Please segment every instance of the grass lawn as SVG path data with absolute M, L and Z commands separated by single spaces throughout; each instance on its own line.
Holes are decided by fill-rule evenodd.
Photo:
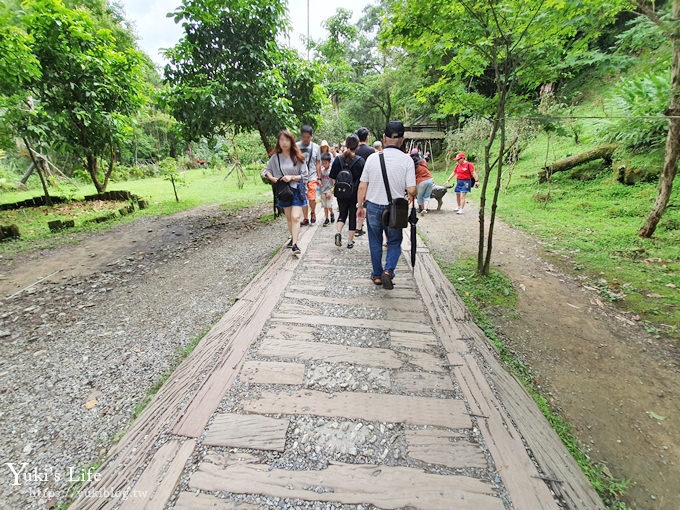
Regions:
M 243 189 L 238 188 L 236 176 L 232 175 L 224 181 L 225 170 L 208 168 L 185 171 L 184 177 L 187 184 L 178 188 L 179 203 L 175 199 L 171 183 L 158 177 L 110 183 L 107 190 L 127 190 L 147 200 L 148 208 L 102 223 L 84 223 L 87 219 L 118 210 L 125 202 L 73 202 L 52 207 L 40 207 L 0 212 L 0 225 L 17 224 L 21 233 L 20 239 L 0 243 L 0 253 L 14 253 L 30 248 L 47 247 L 66 242 L 73 237 L 67 234 L 76 231 L 92 231 L 110 228 L 114 225 L 133 221 L 143 215 L 160 215 L 169 214 L 203 205 L 220 204 L 226 210 L 234 210 L 271 200 L 271 188 L 263 183 L 257 174 L 251 172 Z M 62 184 L 60 189 L 50 188 L 50 194 L 70 197 L 79 201 L 86 195 L 95 194 L 96 190 L 93 185 L 81 185 L 76 191 L 72 186 Z M 42 188 L 32 188 L 26 191 L 0 192 L 0 203 L 14 202 L 42 195 Z M 55 234 L 49 231 L 47 222 L 55 219 L 75 219 L 76 227 Z
M 652 239 L 642 239 L 636 232 L 643 224 L 656 197 L 657 181 L 625 185 L 613 178 L 613 170 L 599 161 L 575 169 L 590 180 L 572 178 L 572 171 L 553 174 L 549 189 L 551 200 L 536 201 L 536 193 L 546 194 L 549 186 L 544 183 L 539 186 L 536 174 L 545 163 L 547 153 L 549 162 L 588 150 L 601 144 L 592 121 L 579 121 L 580 144 L 572 138 L 540 133 L 522 153 L 508 185 L 508 172 L 504 170 L 502 191 L 499 197 L 498 215 L 505 221 L 535 234 L 563 267 L 580 277 L 586 285 L 597 289 L 603 298 L 636 315 L 650 332 L 680 338 L 680 191 L 676 183 L 669 206 Z M 663 150 L 657 150 L 645 155 L 631 158 L 637 165 L 663 165 Z M 596 111 L 601 98 L 594 97 L 576 108 L 573 115 L 585 115 Z M 445 170 L 435 173 L 435 182 L 442 183 L 449 176 Z M 486 199 L 492 200 L 491 182 Z M 472 194 L 472 200 L 478 201 L 479 191 Z M 443 169 L 444 164 L 437 161 L 439 169 Z

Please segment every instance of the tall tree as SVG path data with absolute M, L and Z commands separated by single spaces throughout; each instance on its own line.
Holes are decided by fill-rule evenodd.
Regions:
M 294 126 L 302 121 L 314 124 L 323 100 L 323 92 L 316 84 L 321 71 L 315 64 L 303 61 L 296 53 L 279 46 L 276 38 L 288 30 L 285 0 L 184 0 L 183 4 L 171 14 L 177 23 L 182 22 L 185 34 L 178 44 L 167 52 L 169 63 L 165 69 L 166 82 L 172 87 L 165 98 L 175 118 L 184 125 L 186 138 L 195 140 L 201 137 L 227 133 L 231 126 L 239 130 L 257 129 L 267 153 L 272 151 L 271 136 L 281 129 Z
M 30 47 L 34 40 L 23 29 L 12 22 L 12 13 L 5 9 L 0 9 L 0 54 L 4 56 L 0 61 L 0 128 L 8 137 L 19 136 L 23 141 L 29 156 L 41 181 L 47 204 L 51 204 L 47 184 L 40 165 L 36 162 L 29 139 L 38 138 L 44 133 L 44 127 L 40 125 L 38 112 L 30 95 L 29 85 L 41 79 L 40 63 L 32 52 Z M 19 22 L 18 17 L 14 22 Z
M 660 26 L 669 37 L 672 45 L 671 85 L 669 106 L 665 112 L 669 119 L 669 125 L 665 151 L 664 166 L 660 175 L 656 200 L 645 223 L 638 233 L 642 237 L 651 237 L 654 233 L 659 222 L 667 207 L 672 191 L 673 183 L 678 171 L 678 164 L 680 160 L 680 0 L 674 0 L 671 20 L 662 20 L 653 9 L 653 5 L 644 0 L 638 0 L 637 5 L 642 13 Z
M 487 117 L 492 122 L 484 153 L 484 168 L 479 213 L 478 274 L 489 275 L 498 197 L 505 158 L 512 145 L 506 138 L 506 117 L 522 97 L 522 93 L 556 77 L 557 64 L 569 53 L 586 50 L 588 40 L 598 34 L 599 27 L 621 9 L 623 3 L 615 0 L 606 4 L 596 0 L 395 0 L 383 38 L 389 43 L 401 45 L 408 50 L 433 55 L 433 48 L 441 62 L 439 66 L 440 80 L 427 90 L 438 95 L 444 114 L 473 113 Z M 488 231 L 485 222 L 488 188 L 492 171 L 495 177 Z M 571 44 L 578 32 L 579 45 Z M 470 87 L 471 79 L 477 79 L 475 88 Z
M 45 135 L 53 145 L 81 156 L 96 188 L 100 193 L 106 188 L 115 163 L 115 148 L 129 127 L 130 116 L 136 113 L 143 101 L 143 83 L 141 71 L 143 56 L 131 44 L 119 44 L 110 30 L 97 26 L 85 9 L 67 9 L 60 0 L 31 0 L 24 4 L 27 10 L 26 25 L 30 40 L 30 50 L 42 69 L 39 79 L 28 80 L 22 85 L 38 104 Z M 101 171 L 102 162 L 108 159 L 108 166 Z

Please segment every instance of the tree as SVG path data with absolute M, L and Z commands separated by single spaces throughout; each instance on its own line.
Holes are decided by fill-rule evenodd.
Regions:
M 2 128 L 10 134 L 19 136 L 23 141 L 29 156 L 41 181 L 47 205 L 51 204 L 47 184 L 40 165 L 36 162 L 29 139 L 33 136 L 38 136 L 43 132 L 43 128 L 39 125 L 38 114 L 28 90 L 27 84 L 33 83 L 41 79 L 40 63 L 31 51 L 32 38 L 18 26 L 10 24 L 11 13 L 3 9 L 0 13 L 0 53 L 3 57 L 0 61 L 0 105 Z
M 513 144 L 506 139 L 506 115 L 525 106 L 520 101 L 523 96 L 545 82 L 556 78 L 557 66 L 567 55 L 586 50 L 588 40 L 597 35 L 599 28 L 623 7 L 615 1 L 605 5 L 602 1 L 552 0 L 395 0 L 383 38 L 388 44 L 401 45 L 407 50 L 437 56 L 439 80 L 423 91 L 438 98 L 442 112 L 446 114 L 474 114 L 486 116 L 492 123 L 484 151 L 484 168 L 479 213 L 478 274 L 489 275 L 498 197 L 505 158 Z M 488 185 L 492 172 L 496 172 L 488 231 L 485 222 Z M 578 33 L 578 44 L 573 44 Z
M 670 38 L 672 45 L 671 85 L 669 106 L 664 113 L 669 118 L 669 125 L 665 151 L 664 166 L 660 175 L 656 199 L 651 211 L 644 225 L 638 232 L 640 236 L 649 238 L 653 235 L 658 224 L 667 207 L 672 191 L 673 182 L 677 174 L 680 157 L 680 0 L 674 0 L 671 20 L 662 20 L 645 0 L 638 0 L 637 5 L 641 12 L 655 23 L 657 23 Z
M 257 129 L 267 153 L 272 151 L 270 137 L 282 129 L 303 121 L 315 124 L 323 99 L 323 92 L 316 83 L 322 72 L 317 65 L 302 61 L 296 53 L 279 46 L 276 38 L 288 29 L 285 2 L 281 0 L 184 0 L 183 4 L 172 14 L 176 23 L 183 22 L 185 34 L 178 44 L 166 52 L 169 62 L 165 69 L 166 82 L 171 86 L 165 99 L 173 115 L 185 128 L 184 138 L 195 141 L 203 136 L 226 134 L 230 127 L 240 130 Z
M 143 101 L 143 85 L 141 66 L 144 58 L 132 45 L 117 42 L 111 31 L 97 26 L 85 9 L 67 9 L 60 0 L 34 0 L 25 4 L 28 11 L 26 23 L 31 40 L 29 47 L 41 70 L 41 76 L 24 82 L 23 87 L 36 101 L 41 122 L 45 127 L 43 133 L 55 145 L 66 151 L 71 151 L 84 159 L 85 165 L 98 192 L 105 191 L 115 163 L 115 149 L 129 128 L 130 116 L 136 113 Z M 109 160 L 101 181 L 100 164 L 105 158 Z

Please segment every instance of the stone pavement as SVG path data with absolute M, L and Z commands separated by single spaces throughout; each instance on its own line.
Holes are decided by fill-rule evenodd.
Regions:
M 299 244 L 304 253 L 299 261 L 284 247 L 243 292 L 231 309 L 175 371 L 109 455 L 95 479 L 85 485 L 71 509 L 174 509 L 335 508 L 502 509 L 603 508 L 602 503 L 530 397 L 500 365 L 488 340 L 471 320 L 465 307 L 424 246 L 420 246 L 414 273 L 402 256 L 392 292 L 371 283 L 367 238 L 359 237 L 353 250 L 333 246 L 334 225 L 305 227 Z

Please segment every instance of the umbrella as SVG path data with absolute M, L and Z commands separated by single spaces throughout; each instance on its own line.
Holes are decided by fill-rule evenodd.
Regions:
M 411 224 L 411 262 L 412 268 L 414 268 L 416 259 L 417 241 L 417 237 L 416 224 L 418 221 L 416 209 L 414 204 L 411 210 L 408 222 Z

